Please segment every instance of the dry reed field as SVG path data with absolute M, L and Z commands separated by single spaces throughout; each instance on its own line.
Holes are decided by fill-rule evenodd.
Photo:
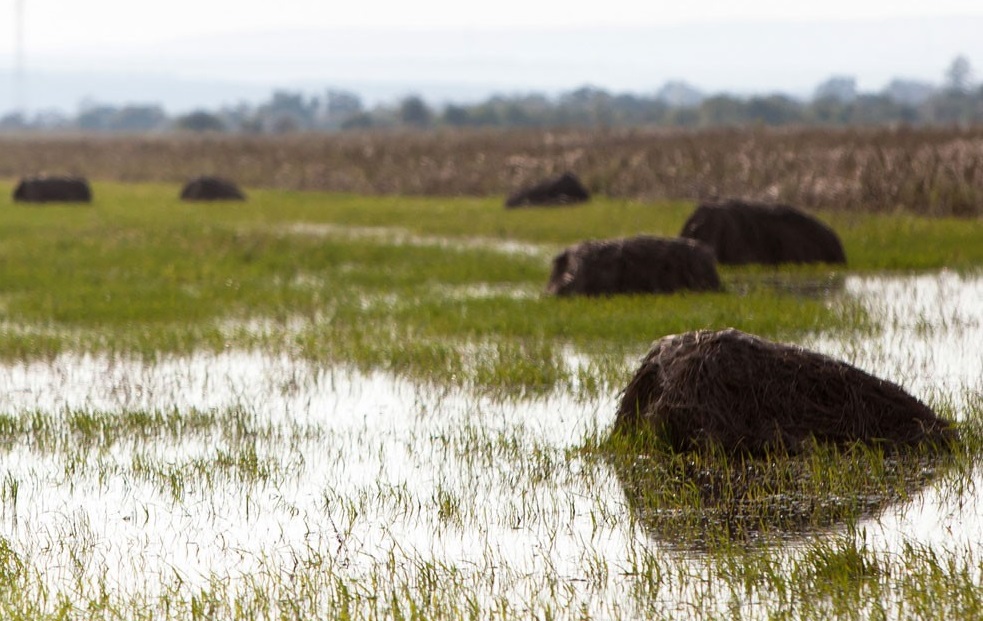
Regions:
M 721 129 L 694 131 L 643 129 L 399 132 L 367 132 L 269 137 L 243 136 L 11 136 L 0 138 L 0 178 L 43 172 L 83 174 L 99 180 L 179 182 L 203 173 L 232 175 L 244 186 L 370 194 L 459 196 L 464 195 L 504 195 L 519 186 L 549 174 L 572 169 L 594 193 L 641 200 L 737 197 L 783 201 L 811 209 L 904 212 L 934 216 L 976 217 L 983 214 L 983 128 L 896 128 L 884 129 Z

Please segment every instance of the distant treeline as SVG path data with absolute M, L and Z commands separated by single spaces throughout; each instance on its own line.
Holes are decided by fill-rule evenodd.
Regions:
M 972 71 L 967 58 L 960 56 L 947 68 L 943 86 L 897 78 L 878 93 L 859 92 L 854 77 L 834 76 L 819 85 L 808 102 L 780 94 L 741 97 L 727 94 L 706 95 L 684 82 L 669 82 L 651 95 L 617 94 L 587 86 L 553 97 L 539 94 L 497 95 L 479 103 L 435 106 L 412 94 L 397 102 L 367 107 L 357 93 L 330 88 L 323 96 L 310 96 L 298 92 L 276 91 L 268 101 L 256 105 L 245 103 L 216 110 L 202 110 L 171 117 L 159 105 L 85 105 L 74 118 L 52 112 L 29 118 L 14 113 L 0 119 L 0 131 L 63 130 L 122 132 L 154 132 L 175 131 L 279 134 L 302 131 L 343 131 L 370 128 L 531 128 L 656 127 L 701 128 L 758 125 L 774 127 L 796 125 L 863 126 L 888 124 L 941 125 L 983 123 L 983 87 L 971 83 Z

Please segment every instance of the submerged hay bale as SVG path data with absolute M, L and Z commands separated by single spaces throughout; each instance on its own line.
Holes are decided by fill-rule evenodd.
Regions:
M 946 442 L 954 433 L 950 424 L 894 383 L 876 378 L 850 365 L 799 347 L 775 343 L 732 329 L 717 332 L 701 331 L 666 337 L 656 341 L 623 394 L 617 414 L 618 426 L 649 425 L 679 450 L 717 444 L 727 450 L 761 453 L 775 450 L 798 452 L 815 441 L 844 444 L 860 441 L 890 447 L 896 446 Z
M 81 177 L 61 176 L 36 176 L 21 179 L 13 194 L 13 200 L 20 202 L 34 202 L 38 203 L 51 202 L 91 202 L 92 196 L 90 187 L 86 179 Z
M 638 236 L 629 238 L 586 241 L 567 248 L 554 258 L 547 292 L 556 295 L 601 295 L 639 293 L 669 293 L 680 289 L 703 290 L 719 290 L 720 283 L 712 253 L 704 244 L 690 240 Z
M 574 204 L 588 201 L 590 197 L 589 192 L 575 175 L 569 172 L 565 172 L 560 176 L 544 180 L 534 185 L 520 189 L 508 197 L 505 204 L 507 208 L 530 206 L 550 206 Z
M 828 226 L 802 211 L 791 206 L 780 204 L 750 203 L 734 200 L 700 205 L 684 225 L 680 236 L 704 241 L 713 248 L 718 262 L 725 264 L 761 263 L 766 264 L 823 262 L 828 263 L 846 263 L 846 257 L 837 234 Z
M 189 181 L 184 187 L 180 196 L 181 200 L 190 201 L 245 200 L 245 195 L 234 183 L 224 178 L 209 176 L 202 176 Z

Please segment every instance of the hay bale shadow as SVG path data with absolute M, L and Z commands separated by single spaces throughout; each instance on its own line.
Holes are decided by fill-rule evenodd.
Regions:
M 846 257 L 841 242 L 833 229 L 812 216 L 792 206 L 781 204 L 753 203 L 736 200 L 701 204 L 686 221 L 680 235 L 687 238 L 699 240 L 711 246 L 719 263 L 737 265 L 755 263 L 775 265 L 785 263 L 821 263 L 846 264 Z
M 551 274 L 546 290 L 549 294 L 561 296 L 579 295 L 650 294 L 669 293 L 683 289 L 698 291 L 715 291 L 722 288 L 712 253 L 708 247 L 692 240 L 661 238 L 643 235 L 627 238 L 585 241 L 567 248 L 553 258 Z
M 541 181 L 533 185 L 522 188 L 510 195 L 506 200 L 505 204 L 506 208 L 511 208 L 535 206 L 561 206 L 582 203 L 590 200 L 590 193 L 576 176 L 568 171 L 558 176 Z
M 246 197 L 242 190 L 232 181 L 220 177 L 208 176 L 202 176 L 191 180 L 185 185 L 181 192 L 180 197 L 182 201 L 244 201 Z
M 914 498 L 955 466 L 955 460 L 948 453 L 919 448 L 888 453 L 861 443 L 845 447 L 815 443 L 809 451 L 800 454 L 736 455 L 719 450 L 677 452 L 665 443 L 617 439 L 625 430 L 614 431 L 603 456 L 621 486 L 631 513 L 648 534 L 673 549 L 700 550 L 736 544 L 782 544 L 856 525 Z
M 16 202 L 43 203 L 53 202 L 76 203 L 89 203 L 92 199 L 92 193 L 88 182 L 84 177 L 66 176 L 47 176 L 22 177 L 14 191 L 12 199 Z

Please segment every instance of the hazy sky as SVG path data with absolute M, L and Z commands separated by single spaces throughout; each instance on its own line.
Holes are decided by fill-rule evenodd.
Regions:
M 685 79 L 706 90 L 806 92 L 826 75 L 856 74 L 862 88 L 876 89 L 893 76 L 940 80 L 946 64 L 957 54 L 967 54 L 974 66 L 983 65 L 983 0 L 831 0 L 801 4 L 786 0 L 695 0 L 664 2 L 616 0 L 589 3 L 554 0 L 497 0 L 492 3 L 472 3 L 459 0 L 347 0 L 343 1 L 283 0 L 262 3 L 249 0 L 170 0 L 154 3 L 125 0 L 24 0 L 24 45 L 30 101 L 37 106 L 54 105 L 41 95 L 44 73 L 137 76 L 148 86 L 153 76 L 215 82 L 208 93 L 218 93 L 218 81 L 252 86 L 322 87 L 391 83 L 393 89 L 440 97 L 433 85 L 472 86 L 476 96 L 488 89 L 517 91 L 570 89 L 586 83 L 616 90 L 651 92 L 667 79 Z M 14 67 L 15 0 L 0 0 L 0 78 Z M 77 91 L 53 84 L 49 89 L 75 101 L 84 96 L 109 101 L 105 93 Z M 123 83 L 113 96 L 139 99 L 138 93 L 127 95 Z M 145 100 L 157 96 L 150 85 Z M 2 78 L 0 93 L 11 81 Z M 0 114 L 7 104 L 0 95 Z
M 455 0 L 353 0 L 330 2 L 311 0 L 279 0 L 271 3 L 252 0 L 170 0 L 154 3 L 129 0 L 87 0 L 79 2 L 60 0 L 22 0 L 27 20 L 27 41 L 36 52 L 48 52 L 81 46 L 108 46 L 116 44 L 140 44 L 214 32 L 279 29 L 363 27 L 393 29 L 433 28 L 570 27 L 671 25 L 679 22 L 776 20 L 781 21 L 839 20 L 936 15 L 983 15 L 983 2 L 976 0 L 831 0 L 805 3 L 782 0 L 690 0 L 682 1 L 606 0 L 602 2 L 579 2 L 567 0 L 497 0 L 492 3 L 477 3 Z M 16 0 L 3 0 L 12 23 Z

